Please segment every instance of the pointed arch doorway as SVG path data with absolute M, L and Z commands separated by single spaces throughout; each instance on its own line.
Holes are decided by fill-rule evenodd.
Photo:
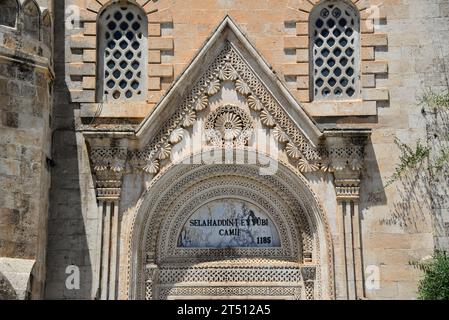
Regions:
M 192 158 L 190 164 L 173 164 L 157 176 L 142 197 L 132 223 L 129 241 L 129 266 L 128 285 L 130 298 L 137 299 L 324 299 L 333 297 L 333 279 L 330 237 L 326 220 L 317 199 L 301 174 L 287 164 L 279 164 L 278 169 L 274 175 L 261 175 L 257 165 L 229 164 L 203 164 Z

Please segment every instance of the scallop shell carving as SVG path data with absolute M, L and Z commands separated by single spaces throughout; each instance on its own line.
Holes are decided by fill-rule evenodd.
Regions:
M 287 155 L 292 158 L 297 159 L 301 157 L 301 153 L 299 149 L 295 145 L 290 142 L 288 144 L 287 142 L 286 151 Z
M 336 171 L 340 171 L 344 169 L 346 169 L 345 168 L 347 164 L 346 160 L 342 159 L 336 159 L 332 161 L 331 169 Z
M 208 97 L 205 95 L 203 95 L 199 97 L 195 103 L 194 108 L 196 111 L 200 111 L 205 109 L 208 105 L 209 101 L 208 102 Z
M 104 171 L 108 169 L 108 168 L 107 164 L 101 163 L 94 165 L 94 170 L 97 172 Z
M 165 159 L 169 157 L 171 153 L 171 145 L 169 143 L 165 143 L 164 145 L 160 147 L 159 151 L 157 153 L 157 158 L 161 159 L 161 160 Z
M 143 171 L 147 172 L 145 173 L 155 174 L 158 172 L 160 167 L 159 162 L 159 161 L 155 159 L 153 160 L 149 160 L 145 166 L 143 167 Z
M 181 128 L 177 128 L 172 131 L 169 138 L 170 143 L 174 144 L 179 143 L 182 139 L 184 134 L 184 130 Z
M 263 110 L 260 116 L 262 123 L 269 127 L 271 127 L 275 125 L 275 122 L 271 114 L 269 113 L 265 110 Z
M 297 166 L 301 173 L 302 172 L 310 172 L 317 171 L 319 168 L 319 166 L 315 164 L 313 164 L 304 159 L 300 159 L 298 162 Z
M 263 106 L 261 102 L 258 98 L 253 95 L 250 95 L 247 102 L 249 108 L 255 111 L 259 111 L 262 110 Z
M 251 93 L 251 91 L 248 85 L 243 81 L 239 79 L 239 80 L 236 81 L 235 85 L 237 92 L 238 92 L 243 95 L 247 95 Z
M 321 163 L 320 164 L 320 170 L 323 172 L 329 172 L 333 171 L 331 169 L 330 163 L 329 161 L 325 161 Z
M 192 110 L 190 111 L 188 111 L 182 120 L 181 125 L 186 128 L 192 126 L 194 123 L 196 119 L 196 115 L 194 111 Z
M 352 170 L 356 170 L 355 171 L 359 170 L 363 168 L 363 164 L 361 160 L 359 159 L 353 159 L 351 162 L 351 166 Z
M 288 141 L 289 140 L 287 134 L 278 127 L 276 126 L 273 131 L 273 135 L 279 142 L 284 143 Z
M 219 80 L 217 79 L 213 80 L 212 80 L 207 88 L 207 93 L 210 97 L 211 96 L 215 94 L 220 90 L 221 86 L 221 84 Z
M 122 161 L 118 160 L 114 160 L 116 161 L 112 161 L 114 162 L 110 164 L 112 165 L 110 166 L 112 171 L 115 172 L 122 172 L 124 170 L 124 166 Z

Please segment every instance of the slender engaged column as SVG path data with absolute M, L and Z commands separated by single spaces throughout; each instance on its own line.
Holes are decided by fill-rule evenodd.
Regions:
M 110 253 L 111 251 L 110 262 L 109 287 L 109 300 L 116 300 L 116 291 L 117 269 L 118 247 L 118 223 L 119 225 L 118 217 L 118 203 L 114 203 L 112 207 L 111 220 L 111 243 L 110 248 L 111 246 Z
M 97 243 L 96 262 L 96 269 L 94 283 L 95 293 L 94 298 L 100 298 L 101 286 L 101 277 L 102 255 L 102 247 L 103 225 L 103 218 L 105 206 L 104 205 L 104 201 L 98 201 L 98 219 L 97 238 L 96 245 Z
M 95 297 L 104 300 L 117 300 L 118 282 L 119 255 L 120 225 L 119 211 L 120 205 L 121 189 L 127 156 L 127 149 L 124 147 L 114 147 L 102 144 L 101 146 L 91 146 L 90 151 L 90 159 L 92 163 L 93 173 L 95 175 L 96 193 L 98 204 L 98 231 L 97 246 L 98 250 L 97 255 L 97 267 L 96 276 L 94 279 L 97 290 Z M 111 145 L 116 143 L 109 140 Z M 108 141 L 102 141 L 102 143 L 107 143 Z
M 110 202 L 107 202 L 106 209 L 103 218 L 103 224 L 102 257 L 101 284 L 101 300 L 108 300 L 109 264 L 110 258 L 110 254 L 111 218 L 111 207 L 114 205 Z
M 338 233 L 337 236 L 338 241 L 335 246 L 336 252 L 336 274 L 343 279 L 337 283 L 338 287 L 338 298 L 348 299 L 348 290 L 347 279 L 346 260 L 345 237 L 344 211 L 345 205 L 345 201 L 341 200 L 337 200 L 337 217 L 336 221 Z
M 346 289 L 346 294 L 345 298 L 350 300 L 364 298 L 363 264 L 360 225 L 360 217 L 358 201 L 359 201 L 359 186 L 360 180 L 350 175 L 339 173 L 338 179 L 335 180 L 336 186 L 338 208 L 337 213 L 339 218 L 337 219 L 337 227 L 342 238 L 339 242 L 339 246 L 342 246 L 342 253 L 339 254 L 342 258 L 344 266 L 344 276 L 342 280 L 344 286 L 340 284 L 340 288 Z M 339 221 L 343 226 L 338 225 Z
M 364 298 L 365 296 L 363 271 L 364 269 L 362 255 L 361 234 L 361 230 L 359 206 L 358 201 L 353 201 L 352 219 L 353 227 L 354 256 L 355 266 L 356 290 L 357 298 Z
M 347 200 L 349 201 L 345 201 L 344 210 L 345 239 L 346 264 L 347 275 L 348 291 L 348 299 L 352 300 L 356 299 L 355 278 L 354 261 L 353 235 L 352 216 L 352 201 Z

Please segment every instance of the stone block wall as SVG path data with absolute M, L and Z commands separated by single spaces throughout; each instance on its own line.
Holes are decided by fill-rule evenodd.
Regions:
M 7 294 L 7 298 L 42 298 L 45 282 L 45 266 L 47 231 L 48 195 L 50 183 L 51 159 L 51 129 L 52 89 L 53 75 L 51 67 L 51 48 L 39 31 L 49 26 L 51 33 L 50 11 L 37 8 L 40 24 L 37 37 L 24 34 L 22 6 L 20 6 L 15 27 L 0 26 L 0 205 L 0 272 L 1 282 L 10 284 L 9 289 L 13 294 Z M 35 6 L 34 2 L 26 1 L 21 4 Z M 50 19 L 44 23 L 44 17 Z
M 381 6 L 382 18 L 369 28 L 365 26 L 362 53 L 362 80 L 367 89 L 380 89 L 366 91 L 366 101 L 376 101 L 375 112 L 366 114 L 353 109 L 345 114 L 321 115 L 314 110 L 317 122 L 324 128 L 369 128 L 373 130 L 371 142 L 367 148 L 367 161 L 361 188 L 361 203 L 364 267 L 374 266 L 379 272 L 380 285 L 366 291 L 367 299 L 416 299 L 417 282 L 422 274 L 409 265 L 409 261 L 419 260 L 432 254 L 437 235 L 435 228 L 442 220 L 448 221 L 447 211 L 439 217 L 430 214 L 432 209 L 425 186 L 418 179 L 420 172 L 410 174 L 394 184 L 385 188 L 386 183 L 392 175 L 400 154 L 394 142 L 397 136 L 402 142 L 413 144 L 419 139 L 426 139 L 426 130 L 420 107 L 417 102 L 424 88 L 445 89 L 447 85 L 444 66 L 449 62 L 449 47 L 445 38 L 449 28 L 449 12 L 446 0 L 376 0 L 369 3 Z M 50 209 L 48 256 L 47 298 L 95 298 L 94 285 L 97 222 L 95 194 L 83 139 L 75 133 L 74 113 L 83 111 L 83 104 L 95 104 L 96 37 L 95 16 L 105 1 L 67 0 L 56 4 L 57 30 L 65 30 L 55 33 L 55 69 L 57 80 L 54 95 L 55 106 L 53 116 L 55 161 L 57 165 L 53 172 Z M 304 15 L 317 0 L 277 0 L 257 1 L 235 0 L 191 0 L 183 1 L 136 1 L 145 8 L 149 19 L 149 90 L 147 102 L 141 109 L 128 109 L 125 117 L 142 119 L 152 108 L 186 67 L 208 37 L 226 14 L 230 15 L 299 101 L 308 102 L 302 65 L 306 60 L 302 41 L 306 41 Z M 65 269 L 70 263 L 81 267 L 81 289 L 69 291 L 64 287 Z M 81 6 L 81 29 L 66 30 L 63 20 L 67 6 Z M 95 113 L 97 108 L 85 108 L 87 117 Z M 312 111 L 315 105 L 311 103 L 306 107 Z

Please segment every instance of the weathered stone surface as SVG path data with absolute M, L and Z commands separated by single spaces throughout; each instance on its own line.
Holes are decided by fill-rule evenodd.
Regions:
M 346 279 L 345 266 L 359 266 L 379 268 L 380 287 L 366 290 L 367 299 L 415 299 L 420 272 L 410 267 L 409 261 L 421 260 L 431 254 L 434 247 L 449 247 L 447 186 L 433 186 L 432 201 L 418 170 L 389 186 L 384 186 L 393 173 L 400 154 L 394 142 L 396 137 L 411 145 L 426 138 L 426 124 L 417 101 L 425 87 L 443 89 L 447 86 L 443 68 L 448 59 L 447 42 L 436 40 L 449 31 L 447 0 L 434 0 L 431 4 L 420 0 L 354 1 L 361 17 L 360 60 L 360 93 L 356 99 L 346 101 L 315 101 L 311 85 L 310 15 L 317 1 L 220 1 L 198 0 L 179 3 L 167 0 L 139 1 L 148 20 L 148 49 L 142 58 L 147 62 L 142 102 L 108 104 L 98 100 L 101 55 L 97 51 L 97 14 L 108 1 L 55 1 L 54 8 L 53 54 L 42 40 L 0 27 L 0 259 L 36 260 L 32 298 L 73 299 L 105 298 L 101 292 L 105 263 L 100 260 L 100 252 L 114 253 L 116 246 L 102 247 L 102 221 L 109 221 L 112 229 L 116 208 L 119 215 L 120 230 L 129 230 L 127 224 L 155 172 L 170 166 L 171 154 L 181 158 L 193 150 L 187 149 L 194 123 L 206 123 L 209 115 L 227 103 L 246 110 L 256 127 L 265 130 L 268 137 L 275 139 L 280 159 L 298 168 L 325 213 L 335 254 L 335 299 L 354 298 L 357 292 L 346 293 L 348 288 L 361 288 L 360 271 L 367 278 L 368 270 L 354 269 L 355 278 Z M 128 139 L 145 116 L 157 111 L 160 116 L 152 118 L 152 134 L 159 132 L 170 110 L 174 111 L 179 103 L 167 105 L 162 113 L 155 108 L 176 80 L 180 77 L 226 15 L 230 16 L 268 65 L 258 76 L 286 85 L 292 96 L 302 103 L 295 108 L 307 111 L 321 129 L 372 130 L 360 179 L 337 179 L 324 163 L 299 162 L 300 153 L 291 145 L 286 146 L 284 133 L 265 110 L 254 111 L 260 106 L 242 81 L 230 80 L 233 74 L 222 74 L 218 85 L 213 82 L 195 106 L 197 112 L 183 119 L 184 125 L 168 137 L 173 143 L 158 150 L 159 162 L 147 164 L 147 172 L 134 170 L 129 158 L 125 165 L 108 154 L 92 159 L 91 148 L 93 144 L 132 151 L 141 148 L 139 138 Z M 111 273 L 109 286 L 118 286 L 109 298 L 127 297 L 123 283 L 127 276 L 125 249 L 129 235 L 121 233 L 117 261 L 117 283 Z M 0 298 L 24 298 L 26 288 L 18 290 L 16 284 L 24 281 L 26 272 L 4 272 L 0 267 Z M 360 213 L 361 249 L 345 240 L 355 234 L 341 231 L 348 219 L 343 217 L 347 209 Z M 180 96 L 184 95 L 209 66 L 196 63 L 195 72 L 172 88 Z M 81 5 L 82 28 L 67 29 L 65 5 Z M 70 290 L 65 286 L 66 268 L 70 265 L 79 266 L 81 285 L 80 290 Z M 78 128 L 115 132 L 113 138 L 86 139 Z M 242 56 L 254 69 L 262 59 L 252 52 Z M 345 153 L 346 141 L 342 146 L 327 136 L 326 141 L 333 141 L 335 155 Z M 344 204 L 349 198 L 360 187 L 360 198 L 348 207 Z M 269 90 L 279 99 L 286 99 L 273 85 Z M 12 24 L 9 13 L 0 19 L 0 23 Z M 39 6 L 51 8 L 52 1 L 41 0 Z M 304 129 L 304 118 L 295 117 L 298 127 Z M 212 50 L 205 57 L 202 63 L 218 53 Z M 52 87 L 52 67 L 57 75 Z M 109 179 L 99 176 L 103 169 Z M 366 5 L 381 5 L 365 10 Z M 117 194 L 121 202 L 115 206 Z M 359 168 L 356 161 L 350 165 Z M 148 273 L 155 272 L 150 265 Z M 292 109 L 286 113 L 296 115 Z M 47 63 L 53 57 L 53 65 Z

